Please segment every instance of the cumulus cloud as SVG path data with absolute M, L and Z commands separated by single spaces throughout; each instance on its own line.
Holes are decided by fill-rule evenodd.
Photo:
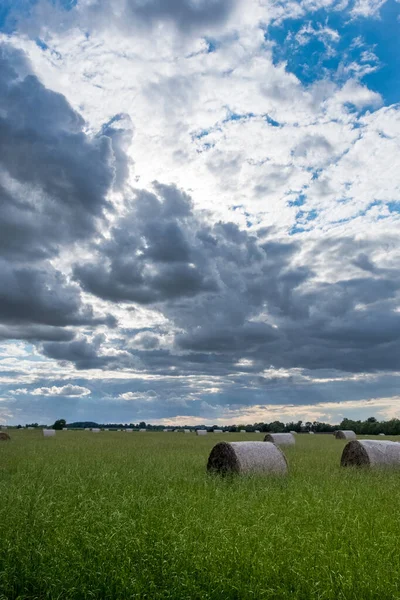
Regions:
M 59 387 L 55 386 L 49 387 L 44 387 L 33 389 L 31 392 L 32 395 L 39 396 L 47 396 L 80 397 L 87 396 L 92 392 L 88 388 L 76 385 L 69 384 Z

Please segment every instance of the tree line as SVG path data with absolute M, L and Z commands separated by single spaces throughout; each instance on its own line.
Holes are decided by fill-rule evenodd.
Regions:
M 239 424 L 223 426 L 219 425 L 207 426 L 209 425 L 187 425 L 183 426 L 171 425 L 153 425 L 142 421 L 138 423 L 99 423 L 90 421 L 67 423 L 65 419 L 59 419 L 51 426 L 56 429 L 61 429 L 65 427 L 72 429 L 99 428 L 118 429 L 124 429 L 128 428 L 137 429 L 147 429 L 150 431 L 162 431 L 164 428 L 182 430 L 188 428 L 193 430 L 200 429 L 205 429 L 210 432 L 216 429 L 224 431 L 235 432 L 243 431 L 250 432 L 254 431 L 280 433 L 292 431 L 299 433 L 307 433 L 311 431 L 315 433 L 332 433 L 336 430 L 340 429 L 353 430 L 356 434 L 363 435 L 377 435 L 381 433 L 388 435 L 400 435 L 400 419 L 393 419 L 386 421 L 379 421 L 374 417 L 370 417 L 363 421 L 344 418 L 340 423 L 334 425 L 327 423 L 316 421 L 312 422 L 294 421 L 288 423 L 284 423 L 276 420 L 268 423 L 260 422 L 252 424 Z M 32 427 L 36 428 L 48 426 L 35 423 L 25 424 L 25 427 Z M 18 425 L 17 428 L 22 428 L 22 425 Z

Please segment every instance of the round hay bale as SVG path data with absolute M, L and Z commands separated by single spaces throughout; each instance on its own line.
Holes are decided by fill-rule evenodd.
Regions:
M 297 432 L 295 431 L 290 431 L 289 433 L 293 435 L 297 435 Z
M 207 433 L 207 430 L 196 430 L 196 435 L 207 435 L 208 431 Z
M 238 432 L 243 433 L 247 433 L 247 431 L 245 430 L 241 430 Z
M 379 433 L 380 436 L 385 436 L 385 433 Z
M 222 429 L 216 429 L 212 432 L 217 433 L 223 433 Z
M 140 431 L 138 432 L 145 432 L 148 430 L 144 428 L 142 428 L 138 430 Z
M 43 432 L 44 437 L 52 437 L 56 435 L 56 431 L 53 429 L 44 429 Z
M 261 433 L 260 430 L 255 430 L 254 433 Z
M 309 434 L 313 434 L 314 436 L 315 432 L 311 431 L 309 431 Z
M 208 472 L 216 472 L 223 475 L 231 473 L 241 474 L 252 473 L 275 474 L 287 474 L 287 464 L 285 456 L 279 448 L 272 443 L 258 442 L 220 442 L 213 447 L 208 459 L 207 468 Z
M 351 430 L 338 430 L 335 435 L 335 438 L 338 439 L 349 439 L 347 440 L 357 439 L 355 432 Z
M 2 432 L 0 432 L 0 441 L 9 441 L 11 440 L 10 436 L 6 433 Z
M 400 467 L 400 443 L 391 441 L 371 440 L 352 440 L 346 444 L 341 457 L 341 466 L 364 466 L 373 468 L 392 467 Z
M 100 433 L 101 429 L 99 428 L 93 428 L 90 430 L 94 433 Z
M 294 436 L 290 433 L 267 433 L 264 438 L 264 442 L 272 442 L 273 444 L 280 445 L 293 445 L 295 444 L 295 440 Z

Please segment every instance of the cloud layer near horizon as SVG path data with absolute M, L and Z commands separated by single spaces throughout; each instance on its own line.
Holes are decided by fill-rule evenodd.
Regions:
M 176 1 L 165 6 L 159 2 L 78 3 L 67 12 L 40 2 L 28 14 L 17 14 L 15 29 L 0 42 L 0 374 L 0 422 L 50 421 L 57 417 L 111 421 L 212 422 L 301 418 L 340 419 L 347 406 L 349 416 L 369 416 L 365 410 L 393 416 L 397 405 L 396 387 L 400 370 L 399 175 L 400 107 L 386 102 L 383 88 L 366 80 L 380 70 L 379 48 L 360 36 L 348 44 L 348 56 L 329 70 L 320 61 L 313 74 L 275 59 L 290 44 L 302 61 L 305 48 L 317 42 L 321 59 L 335 61 L 348 22 L 336 30 L 337 2 L 314 6 L 250 2 L 244 19 L 240 3 Z M 345 6 L 349 19 L 375 19 L 386 3 L 357 2 Z M 50 15 L 45 28 L 39 16 Z M 122 36 L 115 32 L 123 18 Z

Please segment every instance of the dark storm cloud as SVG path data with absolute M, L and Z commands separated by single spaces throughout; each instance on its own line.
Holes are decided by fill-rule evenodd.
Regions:
M 86 242 L 97 232 L 106 210 L 112 208 L 108 199 L 109 191 L 116 185 L 121 188 L 130 165 L 123 151 L 130 140 L 132 129 L 129 118 L 120 114 L 109 122 L 98 135 L 91 136 L 85 133 L 85 123 L 81 116 L 69 105 L 65 97 L 46 88 L 31 72 L 30 66 L 23 52 L 0 42 L 0 310 L 1 338 L 39 340 L 72 340 L 74 332 L 61 331 L 61 327 L 104 324 L 115 327 L 116 321 L 112 316 L 96 316 L 91 306 L 82 303 L 80 286 L 70 283 L 66 275 L 57 270 L 48 260 L 58 255 L 76 242 Z
M 99 335 L 94 340 L 90 341 L 83 337 L 74 341 L 68 342 L 45 342 L 41 348 L 44 355 L 50 358 L 56 359 L 62 363 L 64 361 L 73 362 L 78 369 L 88 369 L 105 367 L 109 361 L 108 357 L 99 356 L 99 351 L 103 337 Z
M 0 90 L 0 187 L 1 200 L 0 211 L 0 255 L 21 258 L 40 258 L 56 254 L 61 244 L 85 238 L 94 232 L 97 222 L 109 205 L 107 194 L 114 181 L 115 161 L 111 139 L 105 135 L 90 137 L 84 133 L 84 122 L 81 116 L 73 110 L 64 97 L 44 87 L 37 77 L 29 74 L 29 65 L 25 64 L 23 55 L 5 44 L 0 44 L 0 71 L 2 75 Z
M 44 325 L 28 325 L 25 324 L 21 325 L 7 325 L 9 326 L 0 325 L 0 340 L 15 339 L 15 340 L 48 341 L 71 341 L 74 337 L 74 332 L 63 328 Z
M 357 372 L 400 368 L 400 313 L 395 312 L 399 302 L 400 278 L 395 265 L 382 267 L 375 256 L 380 240 L 356 240 L 350 238 L 316 241 L 282 241 L 273 237 L 273 231 L 260 231 L 258 236 L 241 230 L 233 223 L 207 224 L 193 208 L 189 197 L 175 188 L 156 184 L 154 193 L 140 192 L 127 213 L 113 228 L 110 239 L 96 246 L 96 260 L 75 269 L 75 277 L 85 289 L 105 299 L 150 305 L 160 310 L 169 323 L 165 333 L 175 330 L 174 346 L 166 349 L 150 345 L 134 346 L 120 340 L 120 348 L 139 360 L 139 369 L 174 375 L 204 373 L 224 375 L 240 371 L 254 373 L 269 367 L 281 368 L 334 369 Z M 187 285 L 189 280 L 181 275 L 189 271 L 196 275 Z M 164 285 L 167 272 L 170 285 Z M 121 368 L 127 363 L 123 356 Z
M 136 199 L 132 204 L 129 214 L 121 219 L 111 232 L 111 239 L 103 242 L 97 248 L 96 260 L 75 268 L 75 277 L 85 290 L 108 300 L 119 302 L 135 302 L 141 304 L 151 304 L 177 298 L 194 296 L 198 294 L 217 291 L 218 285 L 211 271 L 207 269 L 202 254 L 200 241 L 195 239 L 197 230 L 192 227 L 192 209 L 190 199 L 176 188 L 156 185 L 159 196 L 146 192 L 139 192 Z
M 33 266 L 16 268 L 4 261 L 0 260 L 0 278 L 2 285 L 0 291 L 0 319 L 2 323 L 17 324 L 36 324 L 57 326 L 95 324 L 105 320 L 95 321 L 92 309 L 88 306 L 82 306 L 80 299 L 79 288 L 75 285 L 68 284 L 65 277 L 58 271 L 47 265 L 45 270 Z

